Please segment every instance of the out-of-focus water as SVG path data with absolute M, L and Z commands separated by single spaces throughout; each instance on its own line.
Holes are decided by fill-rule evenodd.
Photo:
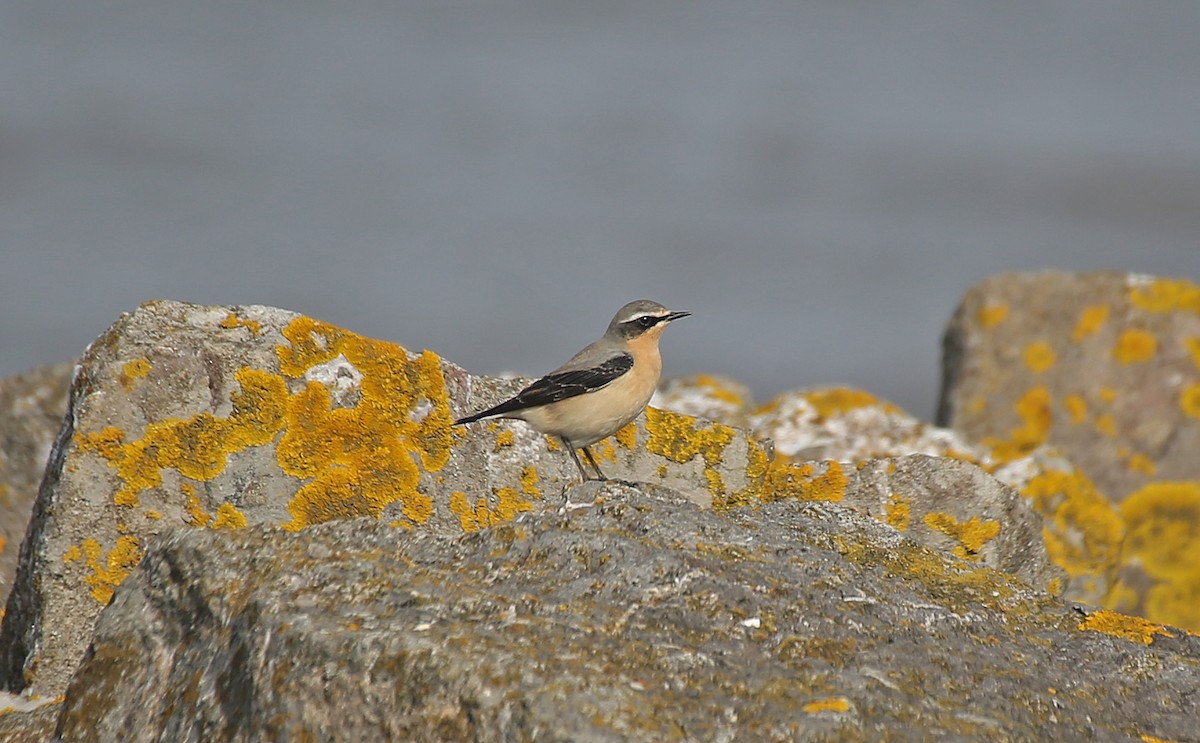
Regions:
M 920 3 L 767 0 L 734 3 L 428 2 L 89 3 L 24 0 L 0 6 L 0 376 L 75 356 L 120 313 L 149 298 L 280 305 L 380 338 L 432 349 L 476 372 L 546 372 L 602 331 L 613 311 L 630 298 L 649 297 L 696 315 L 672 327 L 663 341 L 666 373 L 728 373 L 750 384 L 761 400 L 785 389 L 831 382 L 860 385 L 927 417 L 933 411 L 942 327 L 966 287 L 986 275 L 1007 270 L 1112 268 L 1200 278 L 1200 4 L 1150 2 Z

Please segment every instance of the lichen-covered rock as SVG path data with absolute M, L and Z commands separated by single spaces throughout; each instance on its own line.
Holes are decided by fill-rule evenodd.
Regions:
M 61 700 L 43 699 L 32 700 L 0 691 L 0 741 L 10 741 L 14 743 L 42 743 L 53 739 L 57 721 L 62 711 Z
M 255 524 L 277 525 L 290 532 L 331 520 L 371 516 L 392 527 L 459 535 L 543 507 L 557 507 L 562 490 L 579 477 L 567 453 L 518 422 L 453 428 L 453 419 L 513 389 L 517 383 L 473 377 L 429 351 L 416 353 L 283 310 L 265 307 L 212 307 L 157 300 L 122 318 L 90 347 L 80 363 L 65 424 L 51 456 L 0 635 L 0 683 L 47 697 L 60 694 L 89 640 L 96 617 L 160 531 L 174 527 L 229 531 Z M 730 498 L 760 487 L 767 457 L 757 443 L 732 428 L 670 413 L 651 412 L 595 449 L 613 477 L 705 484 L 688 489 L 703 501 Z
M 1039 515 L 1048 559 L 1066 572 L 1065 597 L 1089 603 L 1099 603 L 1109 591 L 1110 574 L 1116 564 L 1124 532 L 1122 517 L 1077 468 L 1046 445 L 1010 461 L 995 458 L 988 447 L 968 441 L 960 432 L 927 424 L 892 404 L 858 389 L 835 387 L 785 392 L 755 411 L 748 421 L 755 436 L 772 439 L 776 456 L 769 466 L 768 489 L 804 499 L 853 497 L 854 487 L 831 488 L 830 464 L 819 465 L 808 460 L 829 460 L 854 463 L 919 454 L 971 462 L 1019 492 Z M 949 530 L 982 535 L 967 526 L 1006 522 L 999 515 L 1010 511 L 1005 498 L 993 486 L 975 488 L 971 471 L 947 464 L 937 466 L 960 480 L 948 493 L 960 488 L 961 496 L 928 500 L 929 491 L 898 495 L 903 499 L 882 510 L 882 502 L 868 509 L 895 526 L 914 524 L 915 538 L 934 545 L 943 544 Z M 1025 578 L 1054 591 L 1056 571 L 1047 571 L 1043 579 Z M 1011 531 L 1024 534 L 1034 527 L 1022 519 L 1022 526 L 1013 525 Z M 935 481 L 945 475 L 929 470 Z M 849 486 L 851 474 L 847 471 L 843 481 Z M 966 545 L 950 545 L 962 553 Z M 838 464 L 838 472 L 853 469 Z M 988 562 L 993 566 L 1004 570 L 1002 563 Z M 949 515 L 957 525 L 944 521 Z
M 751 392 L 747 386 L 730 378 L 707 374 L 696 374 L 690 376 L 670 378 L 661 384 L 651 402 L 652 406 L 696 417 L 704 418 L 737 427 L 747 427 L 749 414 L 755 408 Z
M 10 378 L 0 380 L 0 603 L 7 597 L 16 571 L 18 554 L 54 439 L 63 424 L 73 363 L 40 367 Z
M 838 504 L 780 502 L 717 513 L 661 489 L 590 483 L 569 492 L 570 509 L 524 514 L 513 522 L 459 537 L 367 520 L 318 526 L 302 535 L 255 527 L 222 536 L 210 530 L 178 531 L 152 549 L 101 616 L 92 648 L 67 694 L 58 732 L 68 741 L 449 740 L 875 740 L 891 731 L 904 738 L 1060 740 L 1077 738 L 1183 740 L 1193 736 L 1200 703 L 1200 638 L 1113 612 L 1078 611 L 993 570 L 952 560 Z
M 939 421 L 984 444 L 997 462 L 1015 461 L 1047 443 L 1062 453 L 1119 509 L 1126 536 L 1102 602 L 1107 606 L 1200 630 L 1200 416 L 1200 287 L 1188 281 L 1112 273 L 1073 274 L 1051 272 L 997 276 L 969 290 L 947 329 Z

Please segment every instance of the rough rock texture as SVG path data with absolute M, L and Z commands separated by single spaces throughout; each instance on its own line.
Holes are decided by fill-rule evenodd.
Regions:
M 89 641 L 96 616 L 143 555 L 154 535 L 173 526 L 225 531 L 267 523 L 293 530 L 332 520 L 369 516 L 398 528 L 458 535 L 559 501 L 563 489 L 579 477 L 568 455 L 521 423 L 486 423 L 452 429 L 454 415 L 479 408 L 516 389 L 520 382 L 477 379 L 429 351 L 414 353 L 287 311 L 264 307 L 209 307 L 158 300 L 119 320 L 87 350 L 74 383 L 66 423 L 52 453 L 0 634 L 0 681 L 7 688 L 52 697 L 61 693 Z M 611 476 L 671 483 L 705 483 L 688 491 L 702 502 L 720 502 L 761 487 L 767 456 L 758 444 L 733 428 L 654 410 L 595 449 Z
M 20 375 L 0 380 L 0 603 L 7 597 L 16 571 L 18 554 L 55 436 L 62 426 L 73 367 L 71 362 L 37 368 Z
M 743 384 L 727 377 L 705 374 L 698 374 L 688 376 L 671 378 L 664 381 L 650 402 L 652 406 L 692 416 L 721 422 L 727 425 L 744 428 L 748 426 L 750 413 L 755 407 L 750 390 Z
M 176 532 L 150 551 L 101 616 L 93 646 L 67 694 L 59 731 L 67 741 L 450 740 L 909 740 L 930 738 L 1008 740 L 1185 740 L 1194 736 L 1200 712 L 1200 638 L 1107 611 L 1088 612 L 1061 603 L 997 572 L 950 559 L 838 504 L 781 502 L 717 513 L 663 490 L 591 483 L 572 490 L 564 513 L 538 512 L 467 536 L 399 528 L 368 520 L 322 525 L 299 535 L 257 527 L 225 535 L 200 529 Z
M 0 741 L 16 743 L 42 743 L 51 741 L 62 709 L 61 701 L 37 704 L 27 704 L 21 699 L 10 700 L 0 692 Z
M 918 454 L 959 459 L 974 463 L 1021 493 L 1041 518 L 1041 529 L 1049 559 L 1066 572 L 1065 597 L 1089 603 L 1100 603 L 1109 591 L 1109 575 L 1116 564 L 1124 532 L 1122 518 L 1079 470 L 1053 449 L 1043 446 L 1009 462 L 995 459 L 988 448 L 971 442 L 954 430 L 929 425 L 901 409 L 862 390 L 840 387 L 786 391 L 759 408 L 741 410 L 738 419 L 747 422 L 755 436 L 770 441 L 775 455 L 768 468 L 768 490 L 775 494 L 791 492 L 801 499 L 835 500 L 852 495 L 858 489 L 835 487 L 849 478 L 850 466 L 817 465 L 809 460 L 832 460 L 845 463 Z M 972 476 L 962 469 L 960 487 L 947 490 L 951 497 L 928 500 L 923 492 L 900 494 L 908 499 L 876 504 L 868 510 L 899 528 L 914 525 L 913 537 L 935 546 L 942 546 L 950 531 L 982 537 L 998 521 L 993 488 L 975 494 Z M 661 399 L 665 406 L 682 399 L 704 399 L 713 386 L 685 382 L 679 384 L 675 395 Z M 1035 584 L 1055 590 L 1055 571 L 1047 571 L 1039 578 L 1025 576 Z M 1006 559 L 1022 559 L 1019 549 Z M 1014 546 L 1030 540 L 1024 537 L 1013 542 Z M 997 567 L 1007 563 L 987 562 Z M 969 549 L 960 543 L 955 549 Z
M 988 446 L 996 461 L 1013 461 L 1048 442 L 1072 461 L 1120 511 L 1125 533 L 1117 565 L 1102 602 L 1108 606 L 1200 630 L 1200 287 L 1187 281 L 1111 273 L 1077 274 L 1047 273 L 996 276 L 971 289 L 947 329 L 939 421 Z

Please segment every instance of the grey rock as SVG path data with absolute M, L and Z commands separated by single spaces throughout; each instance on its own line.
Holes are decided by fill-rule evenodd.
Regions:
M 429 351 L 417 353 L 280 309 L 259 306 L 214 307 L 155 300 L 122 317 L 85 352 L 73 385 L 65 422 L 51 454 L 0 632 L 0 685 L 49 698 L 61 694 L 89 642 L 96 617 L 160 531 L 176 527 L 230 531 L 261 523 L 296 530 L 327 521 L 368 516 L 397 528 L 456 535 L 556 504 L 578 475 L 568 455 L 522 423 L 487 423 L 452 429 L 453 418 L 512 392 L 520 381 L 475 378 Z M 734 498 L 761 486 L 767 456 L 744 432 L 666 412 L 650 411 L 634 425 L 594 447 L 612 477 L 667 483 L 704 483 L 688 490 L 702 501 Z
M 1200 710 L 1200 638 L 1127 617 L 1067 605 L 1004 574 L 949 558 L 839 504 L 779 502 L 715 513 L 662 488 L 590 484 L 571 489 L 563 512 L 524 513 L 512 522 L 465 535 L 396 528 L 375 520 L 323 524 L 298 535 L 260 526 L 233 532 L 177 530 L 152 547 L 100 618 L 93 645 L 66 695 L 59 731 L 67 741 L 450 740 L 951 740 L 1190 739 Z
M 16 570 L 19 550 L 25 533 L 54 439 L 63 424 L 73 364 L 64 363 L 40 367 L 10 378 L 0 380 L 0 602 L 7 598 Z

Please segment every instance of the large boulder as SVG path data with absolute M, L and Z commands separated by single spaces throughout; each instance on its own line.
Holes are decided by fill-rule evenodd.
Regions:
M 577 470 L 562 448 L 520 423 L 493 422 L 455 428 L 451 421 L 515 391 L 522 381 L 475 378 L 429 351 L 412 352 L 392 343 L 370 339 L 295 313 L 268 307 L 215 307 L 156 300 L 121 318 L 85 352 L 75 377 L 64 425 L 51 454 L 0 633 L 0 680 L 6 688 L 51 697 L 61 694 L 88 644 L 96 618 L 160 532 L 175 527 L 230 532 L 258 523 L 294 531 L 332 520 L 371 517 L 392 528 L 455 535 L 558 504 L 565 487 L 579 480 Z M 767 454 L 745 432 L 665 411 L 652 411 L 594 449 L 611 477 L 704 485 L 687 491 L 704 504 L 737 497 L 762 487 Z
M 1200 418 L 1200 287 L 1188 281 L 1117 273 L 1047 273 L 1000 275 L 982 282 L 967 293 L 947 329 L 939 422 L 983 444 L 997 463 L 1012 463 L 1048 444 L 1063 454 L 1119 512 L 1125 535 L 1101 601 L 1109 607 L 1200 630 Z M 1096 512 L 1076 510 L 1078 518 Z
M 102 615 L 88 656 L 67 692 L 58 731 L 68 741 L 447 740 L 862 740 L 882 737 L 1033 740 L 1100 739 L 1184 740 L 1194 736 L 1200 709 L 1200 638 L 1143 620 L 1064 604 L 1002 573 L 922 547 L 886 525 L 835 503 L 776 502 L 715 512 L 663 488 L 590 483 L 570 490 L 564 508 L 522 514 L 512 522 L 465 535 L 365 520 L 317 526 L 301 534 L 261 526 L 230 532 L 179 530 L 151 548 Z

